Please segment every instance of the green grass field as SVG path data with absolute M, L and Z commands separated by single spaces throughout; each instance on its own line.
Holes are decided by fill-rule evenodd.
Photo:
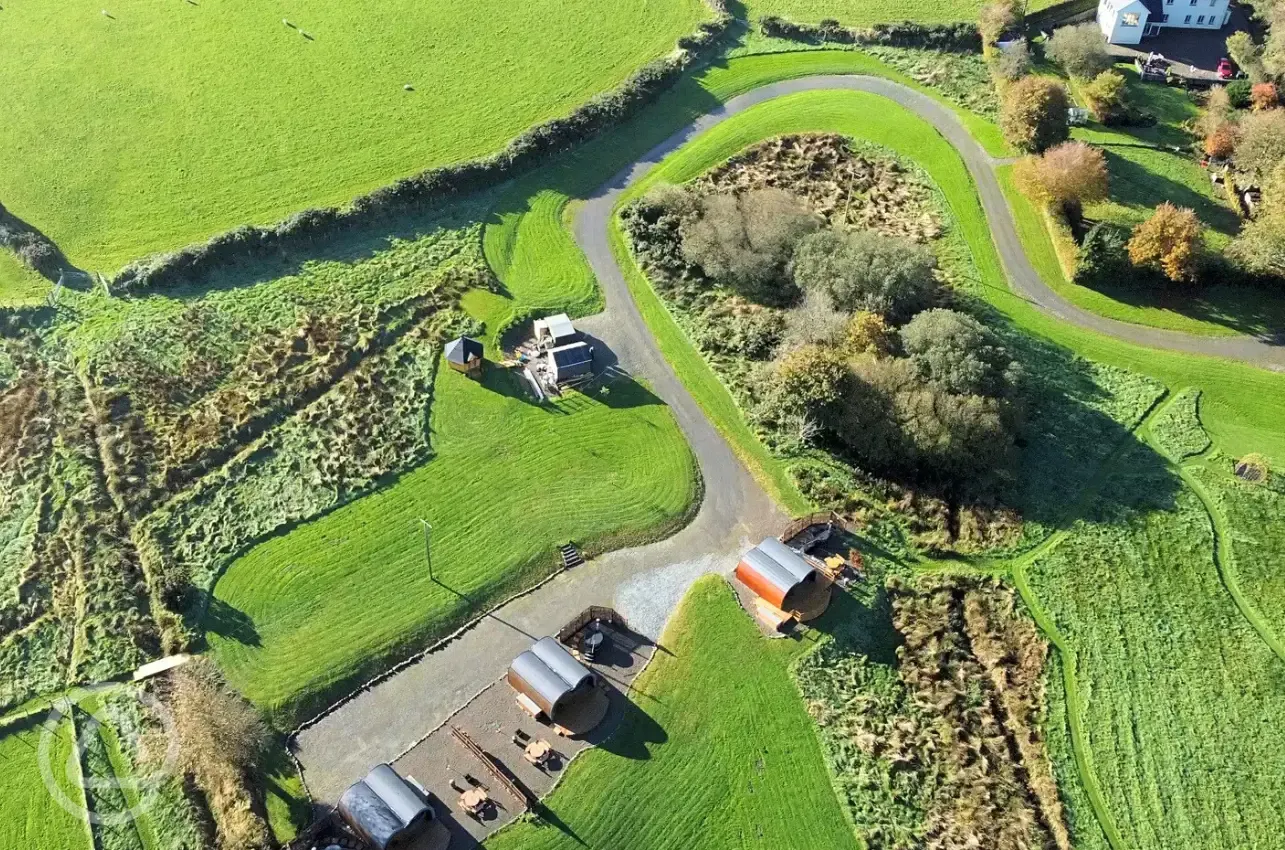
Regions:
M 602 395 L 571 394 L 548 406 L 534 404 L 516 377 L 495 367 L 481 384 L 443 367 L 439 370 L 432 412 L 435 457 L 384 488 L 260 545 L 233 563 L 215 587 L 215 602 L 205 622 L 213 653 L 230 680 L 245 696 L 280 719 L 292 720 L 301 705 L 317 710 L 317 699 L 337 685 L 380 670 L 388 659 L 411 652 L 476 615 L 480 610 L 548 575 L 554 569 L 556 545 L 571 540 L 598 550 L 610 540 L 634 541 L 680 522 L 693 498 L 697 472 L 669 410 L 641 385 L 619 380 Z M 427 576 L 420 518 L 431 522 L 434 583 Z
M 811 646 L 811 641 L 765 640 L 720 577 L 707 577 L 694 585 L 660 640 L 664 648 L 634 685 L 633 710 L 609 741 L 577 759 L 546 803 L 559 823 L 520 822 L 496 834 L 485 845 L 492 850 L 548 850 L 581 846 L 645 850 L 699 846 L 703 850 L 757 847 L 787 847 L 793 850 L 858 848 L 858 844 L 831 787 L 813 722 L 806 712 L 790 670 L 791 662 Z
M 1285 775 L 1285 734 L 1277 720 L 1285 707 L 1280 685 L 1285 666 L 1242 615 L 1220 580 L 1209 516 L 1191 488 L 1174 488 L 1173 474 L 1141 458 L 1142 449 L 1122 457 L 1100 501 L 1055 552 L 1037 560 L 1030 570 L 1034 587 L 1076 653 L 1087 737 L 1097 774 L 1126 848 L 1233 847 L 1261 850 L 1278 846 L 1285 823 L 1278 801 L 1280 776 Z
M 677 38 L 711 16 L 700 0 L 625 0 L 602 8 L 574 0 L 536 0 L 528 3 L 389 0 L 360 4 L 287 2 L 269 7 L 248 0 L 190 3 L 18 0 L 5 4 L 0 40 L 0 85 L 8 94 L 6 119 L 0 127 L 0 198 L 11 211 L 54 238 L 74 264 L 109 272 L 142 255 L 178 247 L 243 223 L 268 223 L 309 206 L 337 204 L 419 169 L 490 153 L 534 123 L 564 114 L 672 48 Z
M 42 732 L 39 725 L 20 724 L 0 731 L 0 792 L 0 850 L 30 850 L 34 848 L 58 848 L 62 850 L 92 850 L 88 821 L 59 805 L 46 789 L 39 763 L 40 744 Z M 57 726 L 57 734 L 48 750 L 55 777 L 70 801 L 83 800 L 80 789 L 66 780 L 65 770 L 72 755 L 73 734 L 69 723 L 64 721 Z

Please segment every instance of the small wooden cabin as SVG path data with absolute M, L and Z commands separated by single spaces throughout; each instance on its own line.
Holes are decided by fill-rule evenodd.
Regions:
M 445 354 L 446 360 L 450 367 L 456 371 L 475 377 L 480 376 L 484 361 L 482 342 L 471 338 L 463 336 L 449 342 L 445 347 Z

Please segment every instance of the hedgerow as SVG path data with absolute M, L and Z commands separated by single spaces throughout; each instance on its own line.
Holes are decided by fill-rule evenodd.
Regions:
M 845 28 L 837 20 L 827 19 L 815 25 L 795 23 L 774 14 L 758 18 L 759 28 L 764 35 L 809 43 L 831 43 L 855 45 L 878 45 L 922 48 L 963 52 L 981 51 L 981 38 L 976 25 L 969 22 L 937 24 L 924 24 L 907 21 L 876 25 L 866 28 Z
M 423 209 L 446 198 L 492 187 L 533 167 L 558 152 L 565 151 L 630 117 L 672 84 L 724 35 L 733 20 L 722 0 L 707 0 L 718 16 L 678 41 L 674 52 L 644 65 L 615 90 L 596 96 L 568 115 L 537 125 L 512 140 L 503 150 L 484 158 L 428 170 L 380 188 L 340 208 L 305 209 L 270 227 L 242 226 L 177 251 L 144 258 L 126 266 L 109 282 L 113 294 L 129 295 L 202 276 L 221 265 L 313 245 L 343 231 L 353 229 L 396 214 Z

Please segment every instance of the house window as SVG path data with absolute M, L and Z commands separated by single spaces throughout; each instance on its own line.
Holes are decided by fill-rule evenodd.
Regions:
M 1187 15 L 1184 20 L 1184 24 L 1190 24 L 1191 22 L 1192 17 L 1191 15 Z
M 1140 21 L 1140 17 L 1138 13 L 1126 13 L 1122 15 L 1122 26 L 1127 27 L 1135 27 L 1139 25 Z
M 1173 0 L 1166 0 L 1166 5 L 1173 5 Z
M 1205 17 L 1204 15 L 1200 15 L 1197 19 L 1197 24 L 1202 26 L 1205 22 Z
M 1161 23 L 1168 23 L 1170 15 L 1166 14 L 1162 16 Z

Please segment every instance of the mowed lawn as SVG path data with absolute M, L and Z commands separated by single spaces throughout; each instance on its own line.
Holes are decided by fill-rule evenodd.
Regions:
M 571 393 L 552 405 L 538 406 L 527 398 L 516 377 L 493 366 L 483 384 L 441 367 L 431 417 L 436 456 L 387 487 L 258 546 L 234 563 L 215 586 L 215 599 L 205 623 L 213 653 L 234 686 L 284 724 L 320 707 L 337 690 L 442 636 L 492 604 L 553 572 L 557 545 L 572 540 L 592 548 L 655 536 L 681 522 L 696 494 L 697 468 L 669 410 L 644 387 L 623 379 L 612 384 L 606 394 L 587 396 Z M 432 524 L 432 564 L 436 582 L 429 580 L 420 518 Z
M 109 272 L 142 255 L 185 245 L 240 224 L 270 222 L 307 207 L 339 203 L 419 169 L 490 153 L 533 124 L 568 112 L 598 92 L 616 85 L 641 65 L 671 50 L 677 38 L 712 15 L 701 0 L 621 0 L 605 5 L 579 0 L 433 0 L 373 0 L 363 3 L 233 0 L 68 0 L 15 0 L 4 3 L 0 42 L 0 89 L 5 92 L 5 118 L 0 127 L 0 203 L 56 240 L 74 264 Z
M 91 850 L 92 846 L 88 823 L 84 815 L 69 811 L 58 803 L 47 789 L 40 765 L 42 728 L 36 722 L 24 721 L 0 732 L 0 850 L 55 850 Z M 83 801 L 83 793 L 73 782 L 79 782 L 79 771 L 70 760 L 72 756 L 73 731 L 70 724 L 64 721 L 56 726 L 57 737 L 50 739 L 48 750 L 50 774 L 69 802 Z M 66 771 L 70 762 L 75 773 L 69 780 Z
M 520 822 L 498 833 L 485 844 L 489 850 L 556 850 L 581 846 L 619 850 L 729 850 L 752 847 L 775 847 L 793 850 L 855 850 L 859 846 L 832 788 L 815 730 L 790 671 L 791 662 L 812 643 L 763 638 L 721 577 L 706 577 L 694 585 L 662 636 L 663 649 L 635 684 L 634 711 L 606 744 L 578 758 L 546 804 L 560 824 Z

